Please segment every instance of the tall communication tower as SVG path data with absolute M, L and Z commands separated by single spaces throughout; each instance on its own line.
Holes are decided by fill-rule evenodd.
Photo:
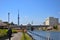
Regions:
M 10 13 L 8 11 L 8 24 L 10 21 Z
M 10 13 L 8 11 L 8 27 L 6 28 L 9 28 L 10 17 Z
M 19 15 L 19 9 L 18 12 L 18 26 L 19 24 L 19 18 L 20 20 Z

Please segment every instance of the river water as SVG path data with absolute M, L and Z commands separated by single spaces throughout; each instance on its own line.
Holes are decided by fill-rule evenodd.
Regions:
M 53 40 L 60 40 L 60 32 L 52 31 L 42 31 L 37 30 L 33 31 L 30 31 L 31 35 L 31 37 L 32 35 L 34 39 L 37 40 L 50 40 L 48 39 Z

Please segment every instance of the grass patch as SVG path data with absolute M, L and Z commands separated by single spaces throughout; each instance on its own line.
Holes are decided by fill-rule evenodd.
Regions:
M 26 33 L 23 33 L 21 40 L 32 40 L 32 38 Z M 24 39 L 24 34 L 25 34 L 25 38 Z
M 17 30 L 13 29 L 12 28 L 12 33 L 17 33 Z
M 8 29 L 0 29 L 0 38 L 8 35 L 7 34 Z M 12 28 L 12 33 L 17 33 L 17 31 L 13 29 Z
M 7 35 L 7 31 L 9 30 L 6 29 L 0 29 L 0 37 L 6 36 Z

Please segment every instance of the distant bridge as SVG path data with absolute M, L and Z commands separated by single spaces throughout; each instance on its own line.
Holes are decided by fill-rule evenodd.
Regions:
M 20 27 L 49 27 L 49 25 L 20 25 Z
M 46 28 L 50 26 L 48 25 L 26 25 L 14 26 L 15 25 L 11 26 L 12 28 L 21 29 L 19 28 L 31 29 L 31 27 L 37 28 L 41 28 L 45 27 Z
M 21 28 L 30 29 L 32 28 L 30 27 L 36 28 L 34 29 L 44 28 L 42 27 L 46 28 L 50 26 L 48 25 L 20 25 Z

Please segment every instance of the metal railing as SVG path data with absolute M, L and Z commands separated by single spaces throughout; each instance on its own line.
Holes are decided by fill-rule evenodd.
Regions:
M 30 31 L 28 32 L 31 33 L 31 34 L 29 34 L 32 36 L 34 35 L 31 35 L 32 34 L 36 35 L 37 36 L 41 38 L 41 40 L 53 40 L 53 39 L 49 37 L 45 37 L 43 36 Z

